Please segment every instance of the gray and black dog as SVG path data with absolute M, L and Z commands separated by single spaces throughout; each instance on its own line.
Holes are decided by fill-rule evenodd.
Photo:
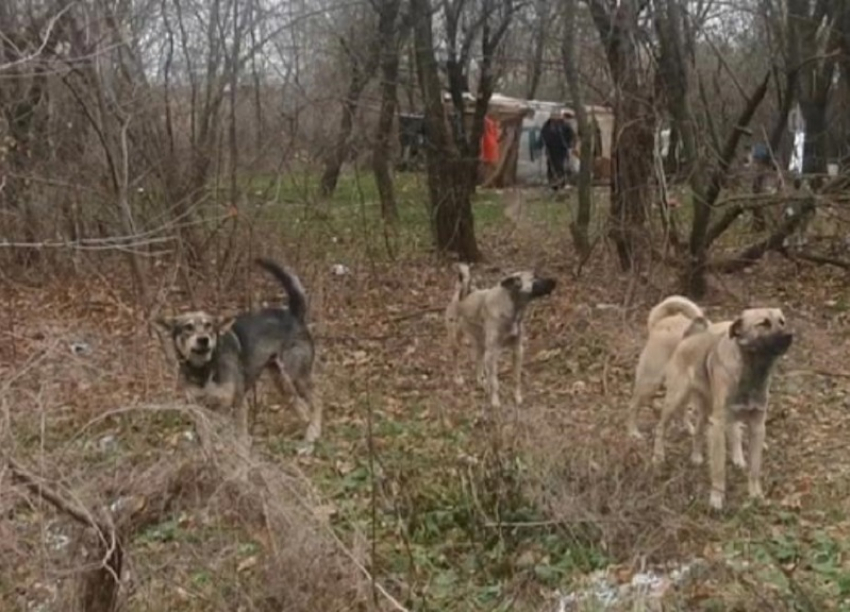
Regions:
M 217 318 L 203 311 L 195 311 L 157 320 L 158 324 L 167 330 L 172 339 L 179 363 L 179 382 L 189 401 L 198 401 L 211 407 L 232 409 L 235 413 L 239 434 L 247 439 L 249 434 L 248 413 L 245 395 L 256 383 L 263 371 L 269 371 L 280 392 L 294 396 L 296 408 L 301 418 L 309 423 L 305 437 L 309 448 L 321 436 L 322 408 L 314 393 L 312 374 L 315 352 L 314 342 L 307 325 L 307 297 L 298 277 L 268 259 L 257 259 L 256 263 L 270 273 L 282 286 L 288 297 L 288 308 L 272 307 L 226 319 Z M 310 408 L 309 415 L 303 404 Z

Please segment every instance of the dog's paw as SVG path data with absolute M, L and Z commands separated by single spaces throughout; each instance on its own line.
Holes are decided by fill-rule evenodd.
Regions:
M 517 390 L 514 394 L 514 398 L 515 404 L 517 407 L 521 406 L 523 402 L 523 396 L 521 392 L 522 391 Z
M 311 421 L 305 434 L 304 442 L 311 445 L 315 443 L 319 438 L 321 434 L 321 425 Z
M 315 443 L 312 441 L 305 441 L 298 447 L 297 452 L 297 456 L 312 456 L 314 452 L 315 448 Z
M 473 426 L 475 428 L 488 426 L 492 420 L 491 415 L 487 411 L 483 411 L 478 413 L 473 422 Z
M 691 454 L 690 459 L 691 463 L 696 466 L 701 466 L 704 462 L 704 455 L 700 452 L 696 452 Z
M 714 510 L 718 511 L 722 510 L 724 502 L 724 496 L 723 492 L 717 491 L 711 491 L 709 501 L 709 506 Z
M 750 481 L 748 484 L 748 495 L 751 500 L 760 500 L 764 499 L 764 494 L 762 488 L 761 483 L 757 481 Z
M 643 434 L 635 427 L 630 427 L 628 431 L 628 435 L 633 439 L 638 440 L 643 440 L 644 438 Z
M 461 387 L 465 385 L 465 381 L 463 376 L 459 374 L 456 374 L 453 379 L 455 385 Z
M 652 455 L 652 465 L 659 466 L 665 462 L 665 453 L 663 449 L 655 449 Z
M 735 467 L 741 470 L 745 470 L 747 466 L 746 460 L 742 454 L 735 454 L 732 458 L 732 462 Z

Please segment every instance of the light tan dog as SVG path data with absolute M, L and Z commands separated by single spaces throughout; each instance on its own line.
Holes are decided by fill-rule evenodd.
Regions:
M 459 355 L 462 335 L 468 337 L 472 344 L 478 382 L 483 386 L 489 397 L 491 407 L 496 408 L 500 407 L 498 373 L 498 361 L 502 348 L 512 349 L 515 384 L 515 401 L 517 406 L 522 404 L 521 378 L 523 351 L 523 318 L 527 305 L 533 300 L 550 294 L 556 286 L 555 279 L 539 277 L 531 271 L 518 272 L 504 277 L 496 286 L 485 289 L 476 289 L 472 284 L 469 267 L 465 264 L 458 264 L 458 277 L 454 293 L 445 313 L 445 320 L 456 374 L 455 379 L 457 384 L 462 385 L 463 381 L 459 368 Z
M 696 465 L 703 462 L 701 437 L 709 420 L 708 441 L 711 483 L 710 504 L 713 509 L 722 509 L 725 493 L 726 435 L 730 436 L 734 464 L 745 468 L 739 423 L 746 425 L 750 435 L 748 447 L 749 457 L 748 493 L 751 498 L 762 498 L 761 469 L 770 382 L 774 364 L 791 346 L 793 335 L 787 328 L 784 315 L 779 308 L 756 308 L 744 310 L 732 323 L 717 324 L 727 327 L 725 333 L 719 334 L 707 330 L 687 335 L 676 348 L 665 370 L 664 378 L 667 389 L 663 411 L 655 430 L 653 461 L 656 465 L 665 459 L 664 435 L 667 423 L 691 401 L 697 406 L 698 412 L 691 459 Z
M 639 439 L 643 437 L 637 426 L 637 415 L 640 407 L 651 403 L 653 397 L 663 383 L 665 369 L 676 348 L 688 334 L 708 330 L 714 333 L 723 333 L 730 323 L 710 323 L 699 306 L 689 299 L 679 295 L 668 296 L 650 311 L 647 322 L 648 338 L 640 355 L 635 374 L 633 394 L 628 408 L 627 421 L 628 434 Z

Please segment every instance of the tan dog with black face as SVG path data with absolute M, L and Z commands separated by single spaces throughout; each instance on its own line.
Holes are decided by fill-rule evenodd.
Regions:
M 456 381 L 459 385 L 464 383 L 458 367 L 461 335 L 471 339 L 478 381 L 488 393 L 491 407 L 496 408 L 500 407 L 498 375 L 498 359 L 503 348 L 511 348 L 513 355 L 513 364 L 515 383 L 515 401 L 517 406 L 522 404 L 521 378 L 523 351 L 522 341 L 523 329 L 523 318 L 527 305 L 533 300 L 550 294 L 556 286 L 555 279 L 539 277 L 531 271 L 518 272 L 504 277 L 497 286 L 485 289 L 476 289 L 472 284 L 468 264 L 458 264 L 458 278 L 453 296 L 445 312 L 445 319 L 456 372 Z
M 787 329 L 784 315 L 779 308 L 757 308 L 744 310 L 735 321 L 716 324 L 725 328 L 725 333 L 699 332 L 685 337 L 677 347 L 666 368 L 664 379 L 667 389 L 663 411 L 655 432 L 653 463 L 662 463 L 665 455 L 664 436 L 667 423 L 691 401 L 698 409 L 691 459 L 694 464 L 703 463 L 702 437 L 706 424 L 710 422 L 707 438 L 708 442 L 711 484 L 710 504 L 713 509 L 722 509 L 725 493 L 725 464 L 727 423 L 732 448 L 733 462 L 739 467 L 745 467 L 739 423 L 746 425 L 749 432 L 749 464 L 748 493 L 751 498 L 762 498 L 761 469 L 770 383 L 773 368 L 777 359 L 786 353 L 793 341 L 793 334 Z

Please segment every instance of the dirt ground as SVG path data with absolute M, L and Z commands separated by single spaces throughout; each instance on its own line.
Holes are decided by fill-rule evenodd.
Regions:
M 850 610 L 850 569 L 847 534 L 850 499 L 849 292 L 845 276 L 825 267 L 797 266 L 773 256 L 737 276 L 713 277 L 705 306 L 711 319 L 729 318 L 744 306 L 780 305 L 797 334 L 794 345 L 778 367 L 771 398 L 765 468 L 766 503 L 755 508 L 746 502 L 744 477 L 730 467 L 728 509 L 718 516 L 707 511 L 708 473 L 687 464 L 687 435 L 674 425 L 667 464 L 657 471 L 649 465 L 650 440 L 632 441 L 624 434 L 624 412 L 649 307 L 674 289 L 672 275 L 659 265 L 642 283 L 617 270 L 615 259 L 602 243 L 577 278 L 566 226 L 541 209 L 567 207 L 568 202 L 506 199 L 508 215 L 496 214 L 478 230 L 488 260 L 472 271 L 479 285 L 496 281 L 503 272 L 530 266 L 558 277 L 556 293 L 530 309 L 526 329 L 525 405 L 514 416 L 506 360 L 503 366 L 504 426 L 475 425 L 484 395 L 473 387 L 457 388 L 445 346 L 442 311 L 452 291 L 453 272 L 422 249 L 402 252 L 394 263 L 372 253 L 359 238 L 329 229 L 296 247 L 269 234 L 257 240 L 263 251 L 298 270 L 311 297 L 311 318 L 320 354 L 316 377 L 326 409 L 324 436 L 311 458 L 296 454 L 303 427 L 288 403 L 263 382 L 258 392 L 254 443 L 240 477 L 237 458 L 211 485 L 168 503 L 124 544 L 130 587 L 123 592 L 128 610 L 311 609 L 550 610 L 589 573 L 602 568 L 626 583 L 639 567 L 704 559 L 711 569 L 693 584 L 665 593 L 666 610 Z M 174 361 L 133 299 L 121 262 L 111 262 L 96 275 L 5 284 L 0 322 L 0 402 L 4 453 L 86 508 L 101 512 L 155 469 L 198 458 L 194 418 L 164 409 L 176 400 Z M 5 469 L 0 474 L 0 598 L 4 609 L 57 609 L 85 561 L 98 565 L 81 530 Z M 225 312 L 279 298 L 277 288 L 258 271 L 237 290 L 199 295 Z M 274 502 L 300 508 L 288 493 L 309 501 L 311 521 L 296 544 L 303 508 L 278 517 L 290 529 L 282 540 L 267 522 Z M 156 275 L 163 309 L 178 310 L 189 300 L 174 289 L 167 266 Z M 272 488 L 275 470 L 286 472 L 301 488 Z M 242 479 L 254 488 L 237 490 L 221 503 L 221 489 Z M 649 434 L 658 410 L 641 412 L 640 428 Z M 226 443 L 202 451 L 234 454 Z M 293 575 L 279 572 L 284 559 Z M 322 598 L 309 591 L 321 583 Z

